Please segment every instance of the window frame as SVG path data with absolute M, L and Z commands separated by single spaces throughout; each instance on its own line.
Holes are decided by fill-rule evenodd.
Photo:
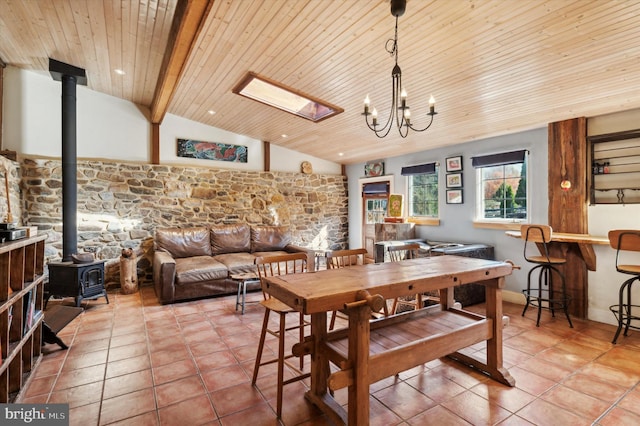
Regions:
M 482 165 L 478 166 L 474 165 L 476 178 L 476 202 L 475 223 L 500 224 L 525 224 L 530 222 L 532 208 L 531 203 L 532 201 L 530 187 L 531 189 L 531 172 L 530 163 L 531 165 L 530 152 L 527 150 L 522 150 L 524 156 L 522 161 L 512 162 L 499 162 L 496 164 Z M 525 177 L 526 181 L 526 218 L 506 218 L 502 217 L 496 218 L 490 218 L 484 217 L 484 205 L 485 201 L 484 194 L 484 190 L 483 169 L 499 166 L 505 167 L 514 164 L 520 164 L 522 163 L 526 169 L 526 173 Z M 495 154 L 496 157 L 511 153 L 504 153 L 500 154 Z M 502 177 L 503 182 L 508 178 Z M 479 156 L 478 158 L 485 156 Z
M 440 205 L 440 187 L 439 164 L 434 162 L 435 172 L 431 173 L 416 173 L 406 174 L 406 182 L 407 216 L 410 222 L 429 224 L 438 224 L 441 210 Z M 413 215 L 413 181 L 413 177 L 421 175 L 435 175 L 436 181 L 435 185 L 436 189 L 435 193 L 436 197 L 435 203 L 437 208 L 437 215 L 433 216 L 419 215 Z

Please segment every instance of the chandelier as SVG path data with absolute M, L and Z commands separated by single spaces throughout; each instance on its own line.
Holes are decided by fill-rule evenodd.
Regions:
M 432 95 L 429 100 L 429 110 L 430 122 L 423 128 L 416 128 L 412 122 L 410 109 L 407 103 L 407 93 L 402 84 L 401 70 L 398 64 L 398 17 L 404 14 L 406 7 L 406 0 L 391 0 L 391 14 L 396 17 L 395 34 L 394 39 L 389 39 L 384 47 L 391 55 L 395 56 L 395 65 L 392 71 L 392 101 L 390 113 L 386 123 L 383 127 L 378 124 L 377 111 L 375 107 L 370 113 L 370 100 L 368 94 L 364 101 L 364 111 L 365 121 L 368 127 L 380 138 L 384 138 L 389 134 L 394 122 L 400 134 L 403 138 L 407 137 L 410 129 L 418 132 L 422 132 L 426 130 L 431 126 L 435 113 L 435 101 Z M 371 115 L 371 121 L 368 119 Z

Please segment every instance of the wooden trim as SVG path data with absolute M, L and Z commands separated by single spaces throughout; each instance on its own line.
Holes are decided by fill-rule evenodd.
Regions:
M 510 230 L 520 230 L 521 224 L 523 223 L 519 223 L 513 222 L 514 223 L 496 222 L 483 222 L 473 221 L 473 228 L 484 229 Z
M 266 172 L 270 171 L 270 142 L 267 141 L 263 141 L 263 157 L 264 161 L 263 170 Z
M 413 223 L 417 225 L 435 226 L 439 226 L 440 222 L 439 218 L 414 217 L 409 217 L 405 220 L 409 223 Z
M 192 0 L 188 1 L 181 1 L 177 3 L 166 51 L 151 106 L 151 123 L 161 123 L 167 111 L 169 103 L 172 99 L 190 53 L 195 48 L 195 43 L 215 0 Z
M 157 165 L 160 164 L 160 144 L 159 140 L 160 136 L 160 123 L 151 123 L 151 164 Z

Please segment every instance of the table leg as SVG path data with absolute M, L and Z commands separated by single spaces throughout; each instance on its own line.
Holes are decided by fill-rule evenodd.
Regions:
M 515 380 L 503 366 L 503 355 L 502 351 L 503 343 L 503 339 L 502 334 L 504 325 L 502 320 L 503 316 L 502 305 L 502 288 L 504 285 L 504 276 L 485 284 L 486 294 L 486 317 L 493 320 L 493 337 L 487 341 L 487 367 L 488 371 L 493 378 L 501 382 L 510 386 L 515 386 Z
M 371 314 L 371 308 L 367 305 L 356 307 L 348 310 L 349 318 L 349 329 L 348 352 L 349 364 L 353 367 L 354 383 L 348 387 L 348 425 L 369 425 L 369 361 L 370 326 L 369 321 Z
M 241 281 L 238 281 L 238 288 L 237 293 L 235 310 L 238 311 L 238 308 L 240 304 L 241 290 L 241 285 L 242 285 Z
M 242 282 L 242 315 L 244 315 L 245 311 L 246 290 L 247 283 L 247 282 L 248 281 L 244 280 Z

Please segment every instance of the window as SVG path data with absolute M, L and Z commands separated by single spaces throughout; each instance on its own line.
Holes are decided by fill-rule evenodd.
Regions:
M 478 192 L 477 197 L 478 201 L 477 216 L 479 220 L 491 220 L 526 221 L 528 217 L 528 204 L 526 151 L 516 151 L 479 157 L 472 157 L 472 163 L 477 171 Z
M 408 182 L 409 216 L 416 217 L 423 217 L 438 218 L 438 170 L 435 163 L 429 163 L 417 166 L 403 167 L 401 173 L 403 175 L 408 176 Z

